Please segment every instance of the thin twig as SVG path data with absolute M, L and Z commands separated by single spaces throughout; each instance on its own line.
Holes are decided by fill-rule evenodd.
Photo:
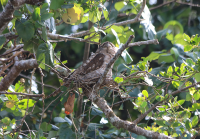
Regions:
M 41 97 L 42 99 L 43 95 L 44 94 L 30 94 L 22 93 L 14 92 L 0 91 L 0 96 L 1 94 L 14 95 L 21 95 L 29 97 Z

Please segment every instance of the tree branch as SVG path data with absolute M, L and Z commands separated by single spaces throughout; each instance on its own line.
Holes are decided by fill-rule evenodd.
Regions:
M 143 0 L 143 3 L 141 8 L 139 12 L 135 18 L 130 20 L 124 21 L 118 23 L 114 23 L 113 25 L 120 26 L 134 23 L 142 21 L 144 19 L 140 19 L 140 17 L 143 11 L 146 4 L 146 0 Z M 85 31 L 84 31 L 76 33 L 69 35 L 72 37 L 79 37 L 84 36 L 90 34 L 89 30 Z M 110 25 L 106 26 L 100 28 L 101 30 L 105 30 L 106 28 L 110 26 Z
M 0 35 L 6 27 L 9 22 L 13 19 L 13 14 L 15 10 L 16 9 L 17 9 L 21 6 L 25 4 L 25 3 L 33 5 L 37 4 L 45 0 L 9 0 L 6 5 L 3 11 L 1 12 L 0 17 Z
M 161 7 L 171 3 L 173 2 L 177 3 L 191 6 L 196 7 L 200 7 L 200 5 L 196 4 L 189 3 L 185 2 L 180 2 L 176 0 L 172 0 L 172 1 L 165 2 L 161 4 L 151 8 L 149 8 L 149 10 L 153 10 Z
M 141 135 L 155 139 L 175 139 L 171 137 L 170 136 L 166 136 L 166 135 L 151 131 L 146 130 L 140 127 L 139 127 L 132 122 L 122 120 L 118 117 L 115 114 L 112 110 L 108 105 L 105 99 L 100 97 L 99 97 L 97 93 L 91 90 L 85 92 L 85 95 L 99 107 L 103 112 L 106 116 L 112 125 L 113 124 L 115 127 L 120 128 L 124 128 L 124 129 L 137 134 L 137 135 Z
M 47 35 L 49 37 L 52 39 L 58 39 L 66 41 L 71 40 L 82 42 L 92 43 L 95 44 L 100 44 L 98 42 L 94 42 L 94 41 L 87 40 L 80 38 L 76 38 L 70 35 L 65 35 L 53 34 L 48 32 Z M 42 34 L 42 32 L 38 30 L 39 33 Z
M 15 95 L 22 95 L 28 97 L 41 97 L 42 99 L 43 95 L 44 94 L 29 94 L 16 92 L 12 92 L 0 91 L 0 96 L 2 94 Z
M 36 68 L 38 67 L 37 60 L 33 59 L 28 59 L 30 60 L 26 60 L 16 61 L 14 65 L 8 73 L 7 76 L 2 79 L 0 83 L 0 91 L 3 91 L 8 89 L 8 88 L 16 78 L 22 70 L 33 69 L 31 68 Z
M 198 82 L 189 86 L 175 91 L 170 94 L 167 98 L 163 100 L 158 102 L 155 104 L 143 114 L 138 117 L 138 118 L 133 122 L 137 124 L 138 123 L 145 117 L 153 110 L 157 107 L 155 106 L 157 106 L 169 98 L 170 95 L 172 95 L 172 96 L 182 92 L 186 90 L 199 84 L 200 84 L 200 82 Z

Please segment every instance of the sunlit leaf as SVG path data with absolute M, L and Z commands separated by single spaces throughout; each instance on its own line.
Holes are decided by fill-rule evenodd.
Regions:
M 195 127 L 198 123 L 199 122 L 198 119 L 199 119 L 197 115 L 195 115 L 192 119 L 192 126 Z
M 118 83 L 119 83 L 123 82 L 123 78 L 119 77 L 117 77 L 113 80 Z
M 119 1 L 121 2 L 116 2 L 114 6 L 117 11 L 120 11 L 126 4 L 127 6 L 127 3 L 123 1 Z
M 184 32 L 183 36 L 184 40 L 188 42 L 190 42 L 190 37 L 186 34 Z
M 142 93 L 147 99 L 148 97 L 148 92 L 145 90 L 143 90 Z
M 40 12 L 40 8 L 38 7 L 37 6 L 34 10 L 33 14 L 32 15 L 33 20 L 38 21 L 36 20 L 40 21 L 41 19 Z
M 183 27 L 178 21 L 174 20 L 168 22 L 164 25 L 164 29 L 168 29 L 172 31 L 171 33 L 174 35 L 176 35 L 180 33 L 181 34 L 183 34 Z

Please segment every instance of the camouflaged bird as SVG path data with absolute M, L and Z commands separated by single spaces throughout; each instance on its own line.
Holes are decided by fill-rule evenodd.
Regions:
M 96 52 L 91 54 L 91 56 L 87 59 L 85 63 L 84 63 L 77 69 L 73 72 L 67 77 L 65 78 L 64 83 L 65 81 L 64 86 L 66 86 L 68 87 L 72 85 L 73 87 L 80 88 L 85 88 L 93 86 L 99 79 L 102 75 L 104 71 L 106 68 L 106 66 L 112 58 L 116 53 L 118 49 L 118 48 L 114 47 L 116 46 L 110 42 L 105 42 L 98 48 Z M 101 88 L 106 87 L 111 88 L 115 88 L 117 85 L 117 83 L 113 81 L 112 76 L 112 71 L 113 65 L 112 65 L 107 74 L 105 79 L 100 87 Z M 46 97 L 48 98 L 55 95 L 60 92 L 60 89 L 57 89 L 54 93 Z

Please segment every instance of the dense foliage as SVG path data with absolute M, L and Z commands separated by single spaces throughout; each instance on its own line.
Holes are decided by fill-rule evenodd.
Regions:
M 87 0 L 57 0 L 45 1 L 1 0 L 0 29 L 0 137 L 5 139 L 30 138 L 46 139 L 55 138 L 63 139 L 84 138 L 126 138 L 131 137 L 139 139 L 152 138 L 175 138 L 177 137 L 185 139 L 197 138 L 200 133 L 200 92 L 199 88 L 200 80 L 200 53 L 199 48 L 200 36 L 198 35 L 200 31 L 200 3 L 198 0 L 178 1 L 173 1 L 133 0 L 116 1 L 100 0 L 93 1 Z M 113 69 L 113 80 L 119 84 L 118 90 L 114 90 L 110 88 L 106 88 L 99 90 L 97 96 L 105 99 L 105 105 L 108 105 L 119 119 L 112 115 L 107 113 L 104 108 L 100 108 L 99 104 L 84 95 L 85 92 L 80 88 L 75 91 L 76 93 L 73 112 L 69 115 L 64 114 L 64 104 L 69 96 L 69 88 L 62 86 L 64 82 L 64 78 L 81 65 L 84 57 L 88 57 L 89 54 L 85 48 L 89 48 L 89 52 L 95 52 L 99 45 L 107 41 L 112 42 L 115 46 L 121 48 L 132 34 L 136 37 L 131 42 L 129 48 L 123 51 L 121 55 L 115 62 Z M 62 92 L 55 97 L 44 98 L 56 90 L 59 86 Z M 126 130 L 124 125 L 119 125 L 121 119 L 125 121 L 130 121 L 135 126 L 127 125 Z M 13 6 L 13 13 L 8 11 L 9 4 Z M 83 101 L 80 100 L 83 94 Z M 12 18 L 5 18 L 12 16 Z

